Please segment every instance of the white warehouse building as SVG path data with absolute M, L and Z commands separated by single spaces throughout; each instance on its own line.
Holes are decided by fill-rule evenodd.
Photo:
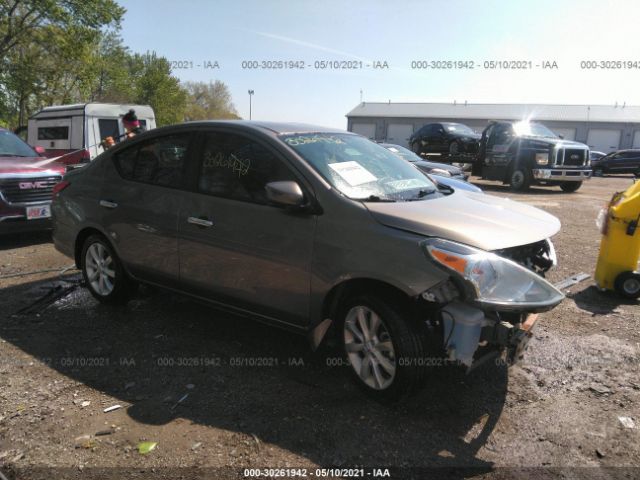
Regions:
M 540 122 L 566 139 L 574 140 L 587 144 L 591 150 L 609 152 L 620 149 L 633 148 L 640 148 L 640 106 L 612 105 L 558 105 L 536 104 L 474 104 L 465 102 L 461 103 L 387 103 L 361 102 L 347 114 L 348 130 L 375 140 L 407 146 L 410 135 L 423 125 L 432 122 L 453 122 L 464 123 L 480 133 L 487 125 L 490 120 L 528 120 Z

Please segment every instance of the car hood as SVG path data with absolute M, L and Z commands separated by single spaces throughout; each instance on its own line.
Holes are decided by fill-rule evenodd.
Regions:
M 440 169 L 445 170 L 449 172 L 453 175 L 458 175 L 463 174 L 463 171 L 458 167 L 451 165 L 442 163 L 425 161 L 423 160 L 418 160 L 411 163 L 421 168 L 430 169 L 428 170 L 435 169 Z
M 377 221 L 387 226 L 424 235 L 452 240 L 486 250 L 494 250 L 529 244 L 551 237 L 560 230 L 560 223 L 557 218 L 537 208 L 521 203 L 485 194 L 458 190 L 451 195 L 419 201 L 386 203 L 365 203 L 366 207 Z
M 0 156 L 0 174 L 5 176 L 13 174 L 32 174 L 36 175 L 43 174 L 64 174 L 66 169 L 64 165 L 58 163 L 51 159 L 40 157 L 4 157 Z

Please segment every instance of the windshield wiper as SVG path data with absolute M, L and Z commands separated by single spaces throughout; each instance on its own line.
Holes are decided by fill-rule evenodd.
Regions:
M 395 201 L 397 200 L 386 197 L 381 197 L 374 195 L 370 195 L 369 197 L 363 198 L 357 198 L 354 200 L 369 202 L 397 202 Z
M 414 201 L 419 200 L 423 198 L 428 195 L 434 194 L 439 190 L 435 189 L 422 189 L 417 192 L 417 193 L 415 198 L 408 199 L 407 201 Z

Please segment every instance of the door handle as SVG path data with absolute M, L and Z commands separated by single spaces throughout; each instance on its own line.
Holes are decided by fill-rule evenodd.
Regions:
M 100 200 L 99 204 L 103 207 L 113 209 L 118 207 L 118 204 L 114 202 L 106 200 Z
M 188 217 L 187 222 L 201 227 L 205 227 L 208 228 L 213 226 L 213 222 L 212 221 L 205 218 L 201 218 L 195 217 L 191 216 L 193 217 Z

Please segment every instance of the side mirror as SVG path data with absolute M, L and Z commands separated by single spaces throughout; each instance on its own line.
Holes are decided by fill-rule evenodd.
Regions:
M 304 205 L 305 201 L 304 195 L 299 185 L 293 181 L 278 181 L 265 184 L 266 195 L 268 200 L 276 205 L 292 207 L 300 207 Z
M 564 139 L 565 138 L 564 135 L 559 134 L 558 136 L 560 139 Z
M 44 147 L 40 146 L 35 146 L 34 149 L 37 154 L 41 156 L 44 156 L 46 152 L 46 150 Z

